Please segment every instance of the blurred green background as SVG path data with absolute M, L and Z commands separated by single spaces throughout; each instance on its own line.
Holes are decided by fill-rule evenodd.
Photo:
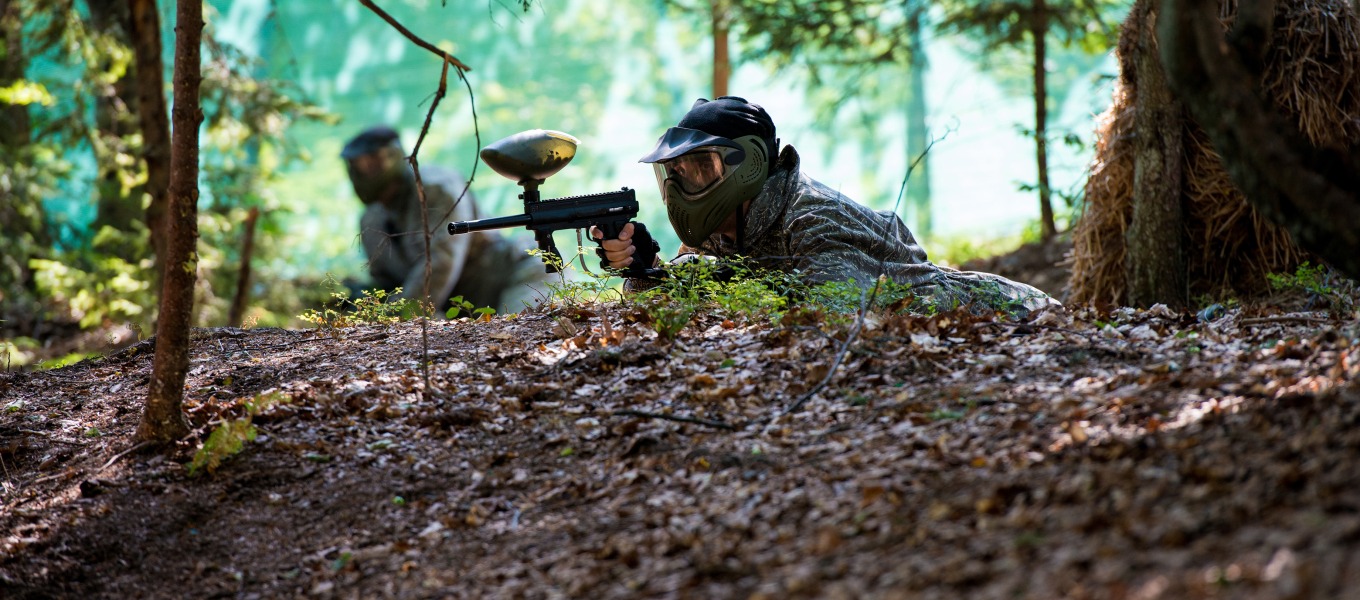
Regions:
M 365 264 L 356 236 L 360 210 L 337 154 L 345 140 L 370 124 L 388 124 L 399 129 L 410 152 L 439 83 L 441 64 L 355 0 L 209 0 L 206 16 L 202 267 L 208 270 L 198 325 L 222 325 L 244 210 L 255 207 L 264 213 L 254 275 L 252 323 L 296 326 L 297 310 L 325 299 L 322 278 L 364 277 Z M 924 78 L 912 89 L 905 61 L 857 62 L 852 53 L 776 54 L 770 33 L 732 25 L 730 92 L 767 107 L 784 143 L 798 147 L 807 173 L 865 205 L 899 211 L 935 261 L 954 262 L 985 249 L 1012 247 L 1038 229 L 1030 54 L 1019 40 L 997 44 L 1010 30 L 985 27 L 971 34 L 935 27 L 968 2 L 920 5 Z M 378 3 L 415 33 L 472 66 L 466 83 L 451 78 L 419 156 L 422 166 L 438 165 L 476 176 L 472 187 L 483 217 L 518 213 L 517 186 L 474 162 L 479 146 L 531 127 L 564 130 L 582 140 L 576 160 L 543 187 L 545 198 L 634 187 L 667 256 L 679 245 L 667 226 L 650 167 L 636 162 L 698 97 L 712 97 L 712 2 L 571 0 L 516 2 L 489 0 L 407 1 Z M 0 101 L 26 105 L 35 132 L 29 153 L 11 157 L 11 164 L 39 154 L 49 160 L 27 172 L 12 166 L 3 191 L 21 214 L 34 201 L 44 225 L 29 245 L 10 239 L 10 259 L 3 325 L 6 338 L 44 339 L 32 321 L 75 321 L 84 329 L 150 320 L 155 308 L 146 261 L 135 254 L 136 226 L 106 229 L 99 212 L 112 167 L 120 172 L 122 195 L 139 201 L 136 133 L 111 144 L 101 120 L 105 90 L 131 59 L 116 37 L 105 35 L 91 6 L 105 2 L 11 2 L 27 5 L 20 31 L 28 50 L 19 83 L 48 96 L 26 102 L 0 96 Z M 1100 5 L 1105 23 L 1077 23 L 1076 34 L 1051 43 L 1046 63 L 1050 170 L 1060 224 L 1078 208 L 1097 114 L 1107 105 L 1116 65 L 1107 50 L 1126 5 Z M 924 91 L 924 122 L 934 143 L 926 170 L 913 173 L 909 186 L 928 184 L 929 208 L 897 199 L 908 164 L 908 104 L 914 89 Z M 173 2 L 160 1 L 167 85 L 173 57 Z M 811 11 L 859 10 L 862 1 L 763 3 Z M 869 17 L 891 25 L 893 2 L 877 2 Z M 563 249 L 575 246 L 576 235 L 564 232 L 557 239 Z M 108 264 L 111 245 L 122 249 L 121 264 Z M 120 287 L 111 284 L 122 273 L 132 282 Z

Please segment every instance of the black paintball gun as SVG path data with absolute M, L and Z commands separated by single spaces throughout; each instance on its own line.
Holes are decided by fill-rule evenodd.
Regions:
M 634 190 L 625 187 L 618 191 L 542 200 L 537 187 L 568 164 L 575 155 L 578 139 L 561 132 L 537 129 L 515 134 L 488 145 L 480 151 L 481 159 L 496 172 L 516 182 L 525 189 L 518 197 L 524 201 L 524 214 L 510 216 L 448 223 L 448 230 L 451 235 L 494 229 L 523 226 L 533 231 L 548 272 L 558 272 L 563 261 L 551 235 L 558 230 L 598 227 L 607 239 L 617 239 L 624 225 L 636 217 L 639 207 Z M 650 268 L 660 248 L 641 223 L 634 223 L 633 244 L 636 249 L 633 263 L 621 271 L 624 277 L 659 277 L 663 270 Z

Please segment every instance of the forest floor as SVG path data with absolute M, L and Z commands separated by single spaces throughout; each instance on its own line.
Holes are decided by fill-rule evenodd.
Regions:
M 335 330 L 196 329 L 185 400 L 194 435 L 170 452 L 139 449 L 132 442 L 151 372 L 151 341 L 57 370 L 0 374 L 0 595 L 7 598 L 372 597 L 989 598 L 1342 598 L 1360 587 L 1360 322 L 1263 303 L 1232 309 L 1210 320 L 1164 310 L 1056 310 L 1015 321 L 958 312 L 930 316 L 872 316 L 842 354 L 853 324 L 740 322 L 703 314 L 673 340 L 663 339 L 632 310 L 618 303 L 536 310 L 516 316 L 429 324 L 430 392 L 424 392 L 420 324 L 364 325 Z M 216 468 L 188 469 L 196 451 L 223 422 L 244 426 L 248 415 L 258 434 Z

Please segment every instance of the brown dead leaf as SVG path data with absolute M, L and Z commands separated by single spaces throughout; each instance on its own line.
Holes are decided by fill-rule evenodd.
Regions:
M 489 511 L 480 504 L 473 504 L 466 514 L 463 521 L 465 525 L 473 527 L 478 527 L 485 523 Z
M 712 375 L 705 373 L 698 373 L 687 378 L 687 383 L 692 387 L 706 387 L 716 385 L 716 380 Z
M 1062 424 L 1063 430 L 1067 432 L 1075 444 L 1083 444 L 1088 441 L 1089 435 L 1085 427 L 1080 422 L 1072 421 L 1067 421 Z
M 882 485 L 865 486 L 862 491 L 862 496 L 860 502 L 860 509 L 864 508 L 872 504 L 882 497 L 886 490 Z
M 927 510 L 927 516 L 931 519 L 937 521 L 947 519 L 951 515 L 952 511 L 951 507 L 947 504 L 939 501 L 933 501 Z
M 826 526 L 819 529 L 817 535 L 814 547 L 814 552 L 819 555 L 826 555 L 832 553 L 843 545 L 843 539 L 839 531 L 835 527 Z

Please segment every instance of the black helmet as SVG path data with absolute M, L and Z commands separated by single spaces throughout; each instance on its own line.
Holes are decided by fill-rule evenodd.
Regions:
M 641 158 L 640 162 L 652 163 L 671 223 L 682 241 L 691 246 L 699 246 L 738 206 L 757 195 L 773 168 L 773 154 L 776 149 L 775 126 L 763 108 L 738 97 L 725 96 L 712 101 L 699 99 L 677 125 L 664 133 L 651 153 Z

